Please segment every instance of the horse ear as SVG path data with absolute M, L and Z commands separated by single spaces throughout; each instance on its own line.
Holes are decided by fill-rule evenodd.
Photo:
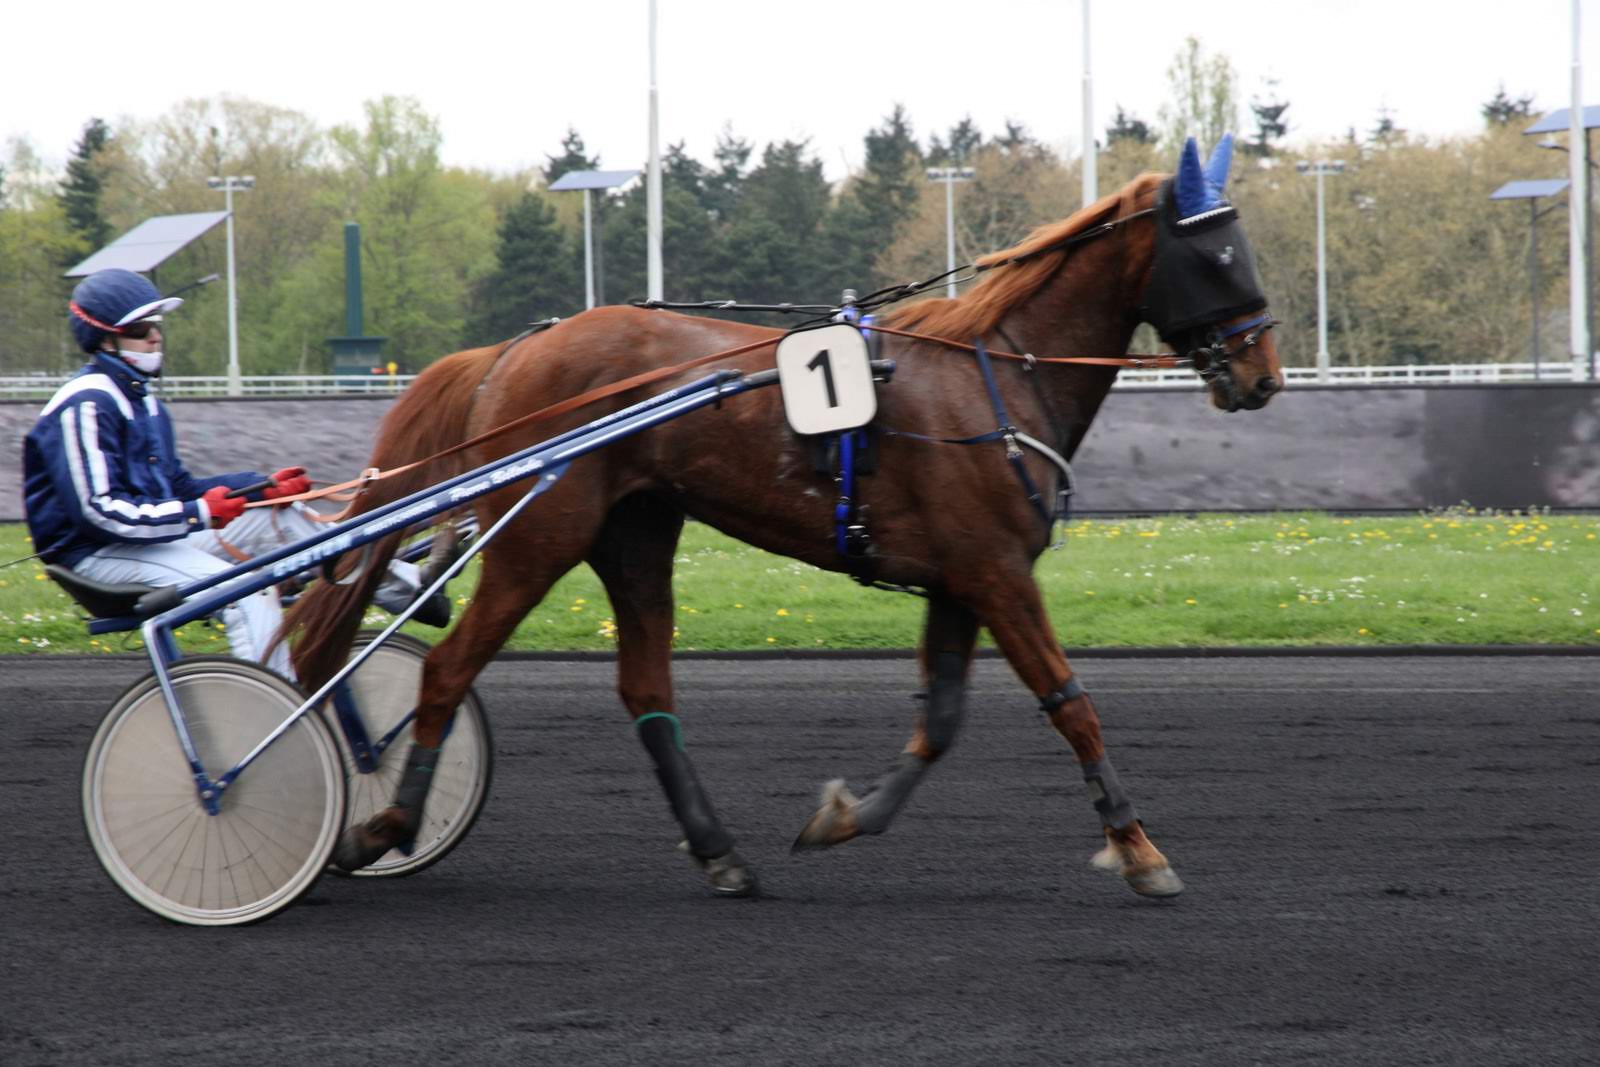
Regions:
M 1206 178 L 1200 163 L 1197 146 L 1194 137 L 1188 137 L 1183 148 L 1174 182 L 1174 195 L 1179 219 L 1186 219 L 1202 213 L 1211 207 Z
M 1205 167 L 1205 178 L 1210 192 L 1216 201 L 1222 200 L 1231 162 L 1233 143 L 1233 133 L 1225 133 L 1210 155 Z

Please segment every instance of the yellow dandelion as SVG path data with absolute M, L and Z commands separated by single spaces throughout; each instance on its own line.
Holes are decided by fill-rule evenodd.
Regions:
M 578 613 L 584 611 L 584 608 L 580 605 L 575 604 L 569 608 L 569 612 Z
M 1280 602 L 1278 606 L 1281 609 L 1286 609 L 1289 604 Z
M 47 577 L 41 573 L 34 576 L 36 581 L 44 581 Z
M 1095 591 L 1090 590 L 1086 591 L 1084 595 L 1092 597 L 1096 595 Z
M 1188 598 L 1185 600 L 1185 604 L 1190 605 L 1197 605 L 1197 600 L 1193 598 Z
M 783 608 L 776 609 L 775 615 L 782 617 L 786 617 L 790 614 L 787 609 Z
M 769 644 L 775 644 L 777 641 L 776 637 L 772 636 L 768 636 L 765 641 Z
M 1367 635 L 1371 632 L 1367 628 L 1363 627 L 1358 629 L 1358 634 L 1363 635 Z
M 732 606 L 737 609 L 741 609 L 745 606 L 741 603 L 736 603 Z

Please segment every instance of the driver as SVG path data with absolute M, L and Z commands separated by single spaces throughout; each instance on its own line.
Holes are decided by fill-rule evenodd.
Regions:
M 229 491 L 267 480 L 249 471 L 198 479 L 189 473 L 177 455 L 171 416 L 149 387 L 162 371 L 163 315 L 181 305 L 182 299 L 162 297 L 151 282 L 131 270 L 107 269 L 89 276 L 74 289 L 69 306 L 69 325 L 90 361 L 54 395 L 25 439 L 24 486 L 26 516 L 34 546 L 42 558 L 97 582 L 172 585 L 226 571 L 238 559 L 254 556 L 315 533 L 319 528 L 298 503 L 245 510 L 247 497 L 228 498 Z M 240 658 L 263 662 L 283 676 L 293 678 L 286 643 L 273 641 L 282 615 L 277 593 L 271 586 L 225 607 L 221 614 L 232 652 Z M 414 564 L 394 560 L 374 599 L 387 610 L 397 613 L 412 602 L 423 583 Z M 270 487 L 248 494 L 248 499 L 269 500 L 305 493 L 311 486 L 302 466 L 278 469 Z M 440 627 L 449 620 L 449 602 L 441 590 L 413 618 Z M 216 532 L 228 526 L 226 543 Z

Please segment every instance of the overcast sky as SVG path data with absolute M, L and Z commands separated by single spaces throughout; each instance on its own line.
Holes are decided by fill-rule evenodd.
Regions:
M 447 163 L 502 171 L 542 163 L 573 125 L 608 167 L 639 167 L 647 149 L 648 0 L 505 4 L 466 0 L 162 2 L 150 5 L 74 0 L 69 5 L 8 4 L 0 23 L 7 53 L 0 65 L 0 139 L 28 137 L 49 163 L 61 164 L 87 118 L 152 118 L 182 99 L 229 93 L 306 112 L 324 124 L 359 122 L 363 100 L 386 94 L 412 95 L 441 122 Z M 989 133 L 1013 117 L 1056 148 L 1076 152 L 1081 122 L 1081 0 L 808 0 L 804 2 L 660 0 L 659 75 L 662 144 L 680 141 L 705 160 L 724 122 L 753 142 L 806 137 L 835 180 L 860 164 L 862 134 L 897 102 L 906 104 L 921 139 L 969 114 Z M 1338 136 L 1351 126 L 1365 132 L 1385 106 L 1403 129 L 1434 135 L 1472 132 L 1482 123 L 1477 109 L 1503 83 L 1512 96 L 1532 94 L 1540 110 L 1566 105 L 1570 92 L 1570 0 L 1092 0 L 1095 125 L 1101 133 L 1118 105 L 1153 123 L 1167 93 L 1166 68 L 1188 34 L 1234 62 L 1244 102 L 1277 77 L 1294 141 Z M 1600 103 L 1600 0 L 1588 0 L 1583 37 L 1588 101 Z

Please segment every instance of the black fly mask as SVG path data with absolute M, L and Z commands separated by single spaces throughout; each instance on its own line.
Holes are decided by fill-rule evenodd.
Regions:
M 1140 316 L 1155 327 L 1163 340 L 1180 353 L 1193 359 L 1202 378 L 1209 382 L 1220 379 L 1234 405 L 1240 397 L 1227 361 L 1257 340 L 1275 321 L 1264 313 L 1225 329 L 1218 324 L 1241 315 L 1264 311 L 1266 304 L 1253 253 L 1235 210 L 1223 193 L 1231 160 L 1232 134 L 1226 134 L 1202 169 L 1194 139 L 1187 140 L 1176 176 L 1160 185 L 1156 205 L 1156 241 L 1153 265 Z M 1245 333 L 1243 342 L 1230 349 L 1228 339 Z

